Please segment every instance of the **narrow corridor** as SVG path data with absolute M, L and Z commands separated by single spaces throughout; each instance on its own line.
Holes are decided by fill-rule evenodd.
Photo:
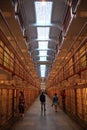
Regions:
M 40 106 L 39 98 L 38 97 L 34 103 L 33 103 L 29 109 L 25 114 L 25 116 L 22 120 L 21 118 L 16 124 L 15 123 L 11 129 L 12 130 L 81 130 L 83 129 L 72 120 L 61 110 L 59 109 L 61 108 L 58 108 L 58 112 L 55 113 L 55 112 L 52 106 L 51 105 L 52 103 L 48 96 L 46 98 L 46 113 L 44 114 L 42 113 L 41 115 Z

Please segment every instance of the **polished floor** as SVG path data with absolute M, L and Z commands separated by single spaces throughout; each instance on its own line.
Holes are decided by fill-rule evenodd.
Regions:
M 11 130 L 83 130 L 82 128 L 66 115 L 63 111 L 58 108 L 58 112 L 55 112 L 53 107 L 50 105 L 52 104 L 50 99 L 46 96 L 46 111 L 45 113 L 41 113 L 40 106 L 39 98 L 37 98 L 35 102 L 34 102 L 26 113 L 23 119 L 22 117 L 17 123 L 12 126 Z

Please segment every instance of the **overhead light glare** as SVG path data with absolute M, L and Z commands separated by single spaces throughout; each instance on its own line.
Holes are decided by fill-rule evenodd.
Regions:
M 45 6 L 46 2 L 45 0 L 42 0 L 42 5 Z

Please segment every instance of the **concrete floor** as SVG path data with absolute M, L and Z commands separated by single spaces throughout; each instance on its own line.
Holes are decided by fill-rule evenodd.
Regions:
M 58 108 L 58 112 L 55 112 L 52 106 L 50 105 L 52 104 L 51 100 L 47 97 L 46 98 L 46 110 L 45 114 L 43 113 L 41 113 L 40 106 L 39 98 L 36 99 L 36 100 L 29 109 L 25 115 L 24 118 L 20 119 L 16 124 L 15 123 L 11 129 L 12 130 L 83 130 L 82 128 L 67 116 L 63 111 Z

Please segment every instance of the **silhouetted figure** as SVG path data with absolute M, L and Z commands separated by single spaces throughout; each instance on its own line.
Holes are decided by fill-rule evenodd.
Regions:
M 25 102 L 24 95 L 22 91 L 20 91 L 19 102 L 19 111 L 20 117 L 24 117 Z
M 46 100 L 46 98 L 44 93 L 42 92 L 40 96 L 41 108 L 41 113 L 44 109 L 44 113 L 46 110 L 45 106 Z

